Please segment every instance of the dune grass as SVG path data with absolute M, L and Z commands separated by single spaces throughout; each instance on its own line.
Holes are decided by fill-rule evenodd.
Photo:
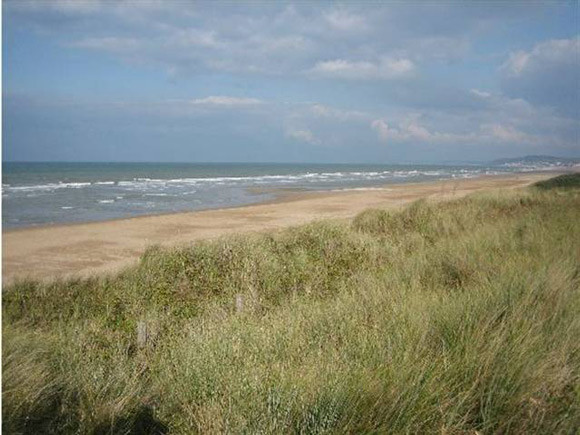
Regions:
M 6 433 L 388 433 L 575 433 L 580 427 L 580 224 L 580 189 L 493 192 L 437 204 L 419 201 L 401 211 L 367 210 L 350 222 L 325 221 L 268 234 L 245 235 L 198 243 L 186 249 L 149 248 L 137 266 L 113 277 L 45 283 L 19 282 L 3 290 L 3 428 Z
M 569 188 L 580 188 L 580 172 L 574 172 L 576 173 L 564 174 L 548 179 L 537 182 L 534 184 L 537 188 L 542 189 Z

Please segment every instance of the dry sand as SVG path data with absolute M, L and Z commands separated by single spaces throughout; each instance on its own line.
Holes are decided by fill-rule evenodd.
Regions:
M 213 238 L 230 233 L 270 230 L 327 218 L 350 218 L 368 207 L 389 208 L 397 207 L 420 198 L 440 200 L 463 196 L 472 192 L 485 189 L 522 187 L 536 181 L 554 176 L 554 173 L 528 174 L 504 176 L 487 176 L 473 179 L 451 180 L 428 183 L 389 185 L 383 188 L 326 192 L 297 192 L 284 194 L 277 200 L 267 203 L 234 208 L 141 217 L 102 222 L 39 227 L 7 231 L 3 232 L 2 251 L 3 284 L 22 278 L 51 279 L 69 276 L 86 276 L 96 273 L 114 272 L 136 261 L 148 245 L 172 246 L 190 243 L 195 240 Z

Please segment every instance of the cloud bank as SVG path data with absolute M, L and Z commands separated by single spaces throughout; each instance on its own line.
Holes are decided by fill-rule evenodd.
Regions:
M 578 155 L 580 151 L 580 44 L 574 6 L 567 4 L 479 3 L 459 6 L 442 3 L 259 3 L 104 0 L 8 0 L 4 2 L 4 82 L 6 137 L 4 154 L 10 158 L 45 155 L 42 146 L 51 143 L 51 158 L 74 156 L 99 159 L 108 156 L 99 140 L 127 147 L 127 156 L 148 148 L 153 160 L 156 155 L 154 140 L 164 144 L 174 143 L 176 160 L 240 160 L 350 161 L 389 162 L 400 160 L 482 159 L 530 154 Z M 74 148 L 92 142 L 85 157 Z

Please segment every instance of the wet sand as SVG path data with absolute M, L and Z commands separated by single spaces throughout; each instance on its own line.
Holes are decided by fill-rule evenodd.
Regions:
M 149 245 L 173 246 L 188 244 L 196 240 L 213 238 L 232 233 L 273 230 L 321 219 L 333 218 L 338 219 L 350 218 L 366 208 L 395 208 L 418 199 L 442 200 L 460 197 L 479 190 L 503 188 L 518 188 L 542 179 L 553 177 L 555 173 L 516 174 L 507 176 L 486 176 L 472 179 L 450 180 L 426 183 L 391 185 L 381 188 L 361 189 L 327 192 L 285 192 L 272 202 L 242 207 L 139 217 L 102 222 L 49 226 L 3 231 L 2 254 L 3 286 L 17 279 L 30 278 L 47 280 L 72 276 L 83 276 L 114 272 L 135 262 Z

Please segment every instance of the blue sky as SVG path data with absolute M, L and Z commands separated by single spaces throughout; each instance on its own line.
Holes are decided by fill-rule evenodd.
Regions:
M 453 160 L 484 160 L 533 154 L 580 156 L 580 15 L 578 2 L 257 2 L 230 2 L 75 0 L 4 0 L 3 5 L 3 160 L 37 161 L 179 161 L 359 162 L 380 163 L 411 162 L 432 163 Z

